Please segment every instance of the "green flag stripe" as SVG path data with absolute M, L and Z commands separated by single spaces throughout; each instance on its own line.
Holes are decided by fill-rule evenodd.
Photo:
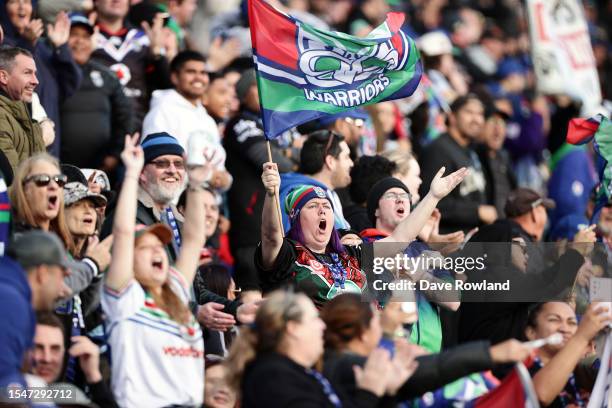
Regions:
M 263 105 L 268 109 L 281 112 L 290 112 L 307 109 L 310 110 L 316 110 L 327 113 L 337 113 L 351 107 L 345 106 L 336 106 L 332 104 L 315 100 L 309 101 L 304 101 L 305 93 L 304 89 L 286 83 L 273 81 L 260 76 L 258 81 Z M 376 103 L 390 96 L 401 88 L 414 76 L 419 56 L 415 46 L 411 51 L 407 65 L 408 69 L 401 71 L 389 71 L 383 74 L 390 82 L 388 86 L 365 104 L 360 104 L 359 106 Z M 369 84 L 379 77 L 377 76 L 371 80 L 360 85 L 359 88 L 365 88 Z M 312 92 L 319 94 L 322 88 Z

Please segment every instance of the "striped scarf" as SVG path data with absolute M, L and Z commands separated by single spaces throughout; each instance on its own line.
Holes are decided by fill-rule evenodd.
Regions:
M 10 219 L 10 204 L 6 184 L 3 178 L 0 173 L 0 256 L 4 255 L 4 251 L 9 239 Z

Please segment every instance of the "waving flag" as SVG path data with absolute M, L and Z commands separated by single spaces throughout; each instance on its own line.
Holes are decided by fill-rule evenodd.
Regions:
M 610 332 L 607 337 L 605 344 L 603 353 L 601 357 L 601 364 L 599 368 L 599 372 L 590 397 L 588 407 L 586 408 L 608 408 L 612 407 L 612 351 L 612 332 Z
M 277 10 L 263 0 L 249 0 L 249 20 L 263 121 L 266 137 L 273 138 L 290 128 L 320 117 L 383 101 L 410 96 L 415 90 L 421 77 L 422 70 L 417 49 L 413 41 L 400 30 L 405 16 L 401 13 L 389 13 L 385 22 L 376 28 L 365 39 L 341 33 L 320 30 L 299 21 Z
M 567 138 L 568 143 L 579 145 L 585 144 L 593 140 L 594 149 L 598 157 L 597 164 L 600 182 L 600 186 L 596 198 L 596 204 L 591 222 L 597 221 L 601 208 L 611 201 L 612 195 L 612 122 L 607 118 L 602 115 L 598 115 L 588 119 L 572 119 L 569 124 Z
M 466 408 L 503 408 L 507 407 L 526 408 L 539 408 L 540 406 L 531 379 L 531 377 L 526 367 L 523 363 L 517 363 L 512 373 L 506 376 L 500 385 L 492 391 L 465 405 Z M 530 365 L 533 361 L 529 358 L 526 364 Z

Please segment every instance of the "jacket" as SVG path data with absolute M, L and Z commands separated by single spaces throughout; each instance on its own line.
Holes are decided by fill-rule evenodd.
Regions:
M 156 223 L 162 223 L 160 211 L 155 206 L 151 197 L 142 188 L 138 188 L 138 198 L 136 218 L 136 224 L 142 224 L 146 226 L 149 226 Z M 100 238 L 103 239 L 112 234 L 115 212 L 116 208 L 112 208 L 107 215 L 101 229 Z M 178 254 L 175 250 L 173 244 L 169 243 L 166 247 L 169 258 L 169 260 L 172 264 L 176 261 Z M 182 227 L 183 218 L 174 205 L 171 206 L 172 211 L 177 221 L 179 232 Z
M 307 373 L 307 368 L 300 365 L 287 357 L 277 353 L 273 352 L 259 355 L 246 367 L 242 384 L 242 407 L 247 408 L 263 407 L 268 408 L 282 408 L 289 407 L 304 408 L 337 407 L 337 404 L 332 403 L 321 382 L 314 375 Z M 367 391 L 354 389 L 352 395 L 340 395 L 335 387 L 331 387 L 341 399 L 342 407 L 377 407 L 379 400 L 375 395 Z
M 453 381 L 471 373 L 489 370 L 494 366 L 490 355 L 489 348 L 490 344 L 485 341 L 464 344 L 445 351 L 441 353 L 425 355 L 417 358 L 419 365 L 414 373 L 400 388 L 394 397 L 386 396 L 379 406 L 395 406 L 395 403 L 419 397 L 429 391 L 435 390 Z M 328 351 L 325 355 L 323 373 L 329 380 L 341 399 L 354 394 L 356 385 L 355 380 L 353 366 L 364 366 L 368 358 L 353 353 Z
M 0 94 L 0 148 L 6 156 L 10 163 L 14 174 L 19 164 L 19 163 L 36 153 L 45 151 L 45 146 L 40 125 L 32 120 L 26 104 L 21 101 L 14 101 L 10 99 L 4 94 Z
M 0 388 L 6 387 L 10 384 L 18 383 L 25 386 L 21 371 L 24 353 L 32 347 L 36 324 L 34 312 L 31 305 L 31 290 L 26 277 L 26 273 L 18 264 L 8 257 L 0 257 L 0 309 L 4 311 L 0 316 L 0 323 L 2 328 L 11 328 L 0 331 Z
M 443 134 L 429 145 L 423 152 L 419 161 L 423 183 L 420 188 L 420 196 L 424 197 L 427 193 L 433 179 L 441 167 L 446 167 L 445 176 L 463 167 L 467 167 L 470 171 L 461 184 L 439 202 L 438 207 L 442 215 L 440 229 L 441 233 L 448 233 L 460 229 L 466 231 L 480 224 L 478 213 L 478 207 L 486 203 L 486 183 L 482 166 L 475 151 L 470 147 L 462 147 L 448 134 Z
M 5 7 L 0 7 L 0 21 L 4 30 L 4 44 L 21 47 L 29 51 L 33 54 L 36 65 L 39 83 L 36 90 L 46 114 L 55 124 L 55 139 L 47 150 L 57 158 L 60 152 L 61 134 L 60 107 L 64 100 L 76 92 L 80 84 L 82 77 L 81 71 L 73 58 L 67 43 L 56 48 L 45 38 L 39 39 L 34 46 L 19 34 L 8 18 Z
M 83 73 L 83 80 L 77 92 L 66 100 L 61 107 L 62 134 L 61 139 L 61 161 L 82 168 L 99 168 L 102 164 L 103 159 L 107 156 L 119 157 L 123 146 L 125 135 L 132 132 L 132 118 L 131 103 L 127 98 L 119 81 L 113 72 L 101 64 L 90 60 L 80 67 Z
M 226 152 L 222 145 L 218 127 L 216 123 L 200 102 L 196 107 L 174 89 L 168 90 L 157 90 L 153 92 L 149 111 L 144 119 L 142 130 L 143 138 L 153 133 L 162 132 L 167 132 L 176 138 L 180 145 L 187 151 L 189 137 L 194 136 L 203 141 L 202 147 L 206 149 L 209 156 L 214 154 L 213 163 L 214 170 L 225 171 Z
M 244 109 L 227 124 L 223 142 L 227 155 L 226 167 L 233 177 L 234 181 L 228 193 L 228 201 L 229 211 L 232 217 L 232 227 L 229 234 L 232 249 L 250 247 L 255 247 L 261 239 L 261 221 L 265 192 L 261 179 L 263 164 L 268 161 L 268 157 L 262 122 L 259 114 Z M 273 160 L 277 165 L 280 173 L 291 171 L 294 163 L 283 155 L 278 143 L 278 139 L 269 141 Z
M 99 24 L 100 32 L 92 58 L 106 66 L 115 72 L 121 83 L 125 88 L 125 93 L 132 103 L 135 124 L 135 128 L 140 128 L 143 119 L 148 109 L 150 95 L 154 89 L 171 87 L 168 60 L 163 56 L 155 57 L 150 55 L 149 40 L 144 31 L 133 27 L 124 21 L 124 26 L 118 32 L 112 33 L 105 27 Z

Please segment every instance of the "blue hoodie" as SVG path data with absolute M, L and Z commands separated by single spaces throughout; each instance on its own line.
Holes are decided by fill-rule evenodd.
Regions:
M 291 227 L 288 215 L 285 210 L 285 201 L 287 194 L 300 185 L 310 185 L 317 186 L 326 191 L 328 196 L 332 202 L 334 209 L 334 213 L 335 229 L 349 229 L 350 225 L 344 218 L 341 205 L 336 194 L 325 185 L 310 177 L 300 173 L 290 172 L 290 173 L 281 173 L 280 198 L 281 212 L 282 214 L 284 231 L 287 232 Z
M 556 208 L 550 211 L 550 220 L 551 226 L 555 226 L 555 224 L 565 216 L 572 214 L 585 214 L 586 212 L 590 193 L 597 183 L 597 177 L 594 166 L 590 159 L 589 154 L 585 146 L 575 146 L 564 143 L 553 155 L 551 159 L 551 176 L 548 183 L 548 196 L 556 202 Z
M 35 315 L 31 305 L 31 291 L 26 276 L 26 272 L 13 260 L 5 256 L 0 258 L 0 312 L 0 329 L 0 378 L 0 389 L 16 383 L 25 386 L 25 382 L 21 372 L 24 353 L 32 347 L 36 324 Z

